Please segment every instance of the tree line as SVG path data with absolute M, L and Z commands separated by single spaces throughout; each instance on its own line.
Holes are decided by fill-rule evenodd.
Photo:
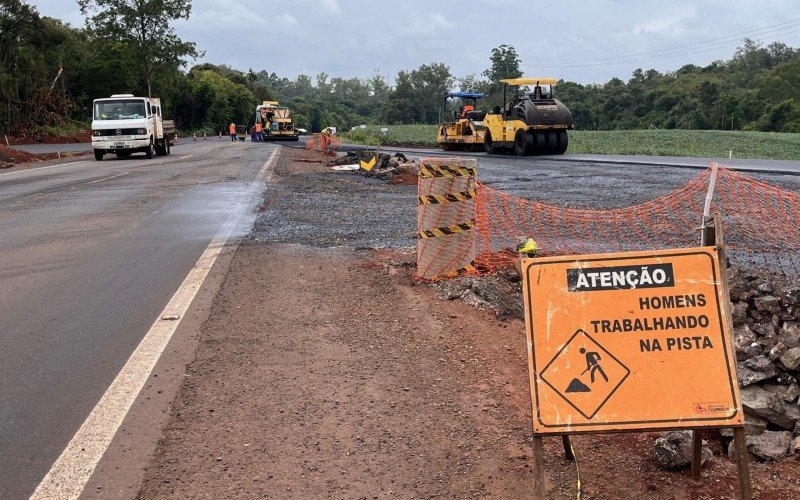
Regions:
M 189 62 L 202 56 L 195 43 L 179 40 L 170 23 L 191 17 L 191 0 L 78 0 L 87 22 L 85 27 L 73 27 L 54 18 L 43 17 L 23 0 L 0 0 L 0 132 L 12 134 L 49 127 L 64 128 L 85 126 L 91 116 L 91 100 L 117 93 L 160 96 L 167 116 L 175 119 L 179 129 L 219 131 L 232 121 L 244 125 L 253 119 L 255 106 L 265 100 L 276 100 L 291 107 L 298 127 L 316 131 L 330 125 L 343 129 L 362 124 L 436 124 L 460 104 L 452 101 L 445 109 L 443 95 L 448 90 L 478 91 L 486 94 L 481 106 L 488 109 L 502 102 L 501 78 L 521 76 L 522 59 L 513 46 L 502 45 L 492 50 L 487 67 L 482 73 L 456 77 L 445 63 L 435 62 L 399 72 L 391 82 L 379 72 L 367 79 L 334 77 L 323 73 L 286 78 L 266 69 L 242 71 L 228 66 L 205 63 L 188 67 Z M 717 61 L 703 67 L 688 64 L 673 72 L 637 69 L 626 82 L 618 77 L 602 84 L 582 84 L 561 80 L 555 93 L 571 110 L 578 130 L 666 128 L 800 132 L 800 51 L 778 42 L 765 46 L 746 39 L 729 60 Z

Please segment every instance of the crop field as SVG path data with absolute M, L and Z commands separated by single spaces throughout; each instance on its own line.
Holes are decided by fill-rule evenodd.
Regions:
M 569 153 L 629 155 L 682 156 L 726 158 L 731 154 L 734 158 L 800 160 L 800 134 L 760 132 L 703 130 L 616 130 L 612 131 L 570 131 Z M 342 134 L 345 141 L 359 144 L 426 147 L 437 148 L 436 135 L 437 125 L 394 125 L 390 126 L 371 126 Z M 380 130 L 384 127 L 389 128 L 385 138 Z

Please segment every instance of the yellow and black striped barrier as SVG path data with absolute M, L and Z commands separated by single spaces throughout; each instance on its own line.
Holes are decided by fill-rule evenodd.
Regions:
M 475 198 L 476 194 L 476 189 L 463 192 L 440 195 L 419 196 L 419 204 L 442 204 L 452 202 L 461 202 Z
M 422 231 L 419 231 L 418 236 L 419 239 L 442 237 L 454 234 L 459 234 L 472 229 L 475 225 L 475 221 L 473 218 L 472 220 L 459 224 L 453 226 L 436 228 Z
M 475 207 L 477 192 L 477 163 L 475 159 L 459 158 L 433 158 L 421 160 L 419 167 L 418 190 L 418 244 L 417 277 L 430 280 L 454 277 L 466 273 L 474 272 L 476 233 Z
M 443 178 L 466 177 L 476 178 L 477 169 L 470 167 L 458 167 L 454 168 L 446 165 L 427 165 L 421 164 L 419 168 L 419 175 L 423 178 Z

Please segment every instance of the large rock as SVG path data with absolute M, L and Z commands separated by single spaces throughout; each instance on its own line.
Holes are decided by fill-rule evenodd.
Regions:
M 748 304 L 747 302 L 739 302 L 734 305 L 732 312 L 732 316 L 734 327 L 738 327 L 745 324 L 746 320 L 747 320 Z
M 800 388 L 796 382 L 792 382 L 787 385 L 767 384 L 762 385 L 762 388 L 780 397 L 784 402 L 791 403 L 795 402 L 800 394 Z
M 764 460 L 779 460 L 788 456 L 790 452 L 790 448 L 792 441 L 792 436 L 791 432 L 785 431 L 767 431 L 757 436 L 746 436 L 747 449 L 749 452 Z
M 785 322 L 779 334 L 782 342 L 790 348 L 800 347 L 800 323 L 796 322 Z
M 686 467 L 691 464 L 692 454 L 692 431 L 670 431 L 662 434 L 662 436 L 656 440 L 654 450 L 654 456 L 659 467 L 663 469 L 677 469 Z M 704 463 L 712 456 L 712 452 L 705 440 L 702 441 L 701 464 Z
M 740 389 L 741 400 L 745 410 L 782 428 L 789 430 L 793 430 L 800 417 L 800 407 L 794 404 L 786 404 L 782 397 L 763 388 L 758 386 L 749 386 Z
M 765 281 L 757 286 L 757 289 L 761 292 L 765 294 L 770 294 L 774 293 L 775 289 L 773 283 L 770 281 Z
M 771 368 L 774 368 L 771 361 L 768 357 L 763 355 L 760 355 L 745 361 L 745 365 L 750 369 L 762 372 L 767 371 Z
M 774 361 L 779 358 L 788 351 L 789 347 L 780 340 L 775 346 L 770 349 L 767 355 L 770 361 Z
M 768 423 L 767 420 L 749 414 L 745 414 L 745 435 L 759 435 L 765 431 Z M 720 429 L 720 435 L 731 438 L 733 437 L 733 429 L 729 428 Z
M 777 297 L 770 295 L 758 297 L 754 297 L 754 303 L 755 307 L 759 312 L 771 314 L 781 314 L 781 300 Z
M 756 342 L 757 336 L 749 326 L 745 325 L 742 325 L 734 328 L 734 336 L 736 352 L 739 359 L 749 359 L 758 355 L 762 352 L 763 348 Z
M 737 366 L 738 379 L 740 387 L 747 387 L 753 384 L 776 377 L 779 372 L 775 365 L 771 364 L 764 370 L 756 370 L 752 369 L 745 364 L 740 362 Z
M 782 299 L 786 304 L 791 305 L 795 305 L 800 304 L 800 287 L 792 287 L 780 295 Z
M 769 337 L 771 338 L 776 336 L 777 331 L 772 321 L 763 320 L 764 322 L 754 325 L 753 328 L 760 336 L 765 337 Z M 777 338 L 773 343 L 777 342 Z
M 800 347 L 795 347 L 788 350 L 779 358 L 781 362 L 787 368 L 791 370 L 797 370 L 800 365 Z

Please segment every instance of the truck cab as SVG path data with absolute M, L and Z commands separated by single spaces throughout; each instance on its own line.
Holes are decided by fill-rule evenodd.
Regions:
M 163 120 L 160 98 L 135 97 L 131 94 L 117 94 L 107 98 L 97 99 L 93 101 L 92 144 L 96 161 L 101 161 L 106 154 L 115 154 L 118 158 L 127 157 L 136 152 L 144 152 L 147 158 L 151 158 L 155 155 L 164 156 L 169 154 L 175 134 L 173 121 Z

